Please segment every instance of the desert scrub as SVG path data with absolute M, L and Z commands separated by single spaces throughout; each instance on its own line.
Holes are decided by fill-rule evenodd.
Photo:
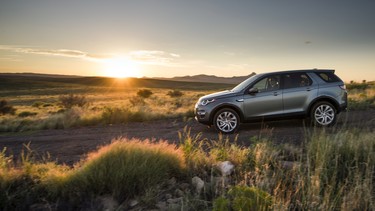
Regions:
M 149 98 L 153 93 L 151 90 L 147 89 L 142 89 L 138 91 L 137 94 L 139 97 L 145 98 Z
M 178 90 L 172 90 L 168 92 L 167 95 L 173 98 L 175 98 L 183 96 L 183 92 Z
M 0 114 L 4 115 L 5 114 L 9 114 L 14 115 L 16 110 L 14 107 L 8 104 L 8 101 L 7 101 L 3 99 L 4 100 L 0 100 Z
M 90 195 L 95 195 L 110 194 L 120 201 L 145 193 L 146 190 L 168 180 L 172 177 L 179 176 L 183 174 L 185 170 L 185 163 L 183 157 L 183 153 L 174 145 L 163 142 L 154 143 L 149 141 L 129 140 L 120 139 L 107 146 L 102 147 L 96 152 L 89 154 L 86 160 L 82 161 L 82 165 L 71 179 L 70 184 L 81 192 Z M 71 193 L 72 197 L 76 193 Z
M 367 83 L 363 84 L 359 84 L 353 83 L 355 84 L 349 84 L 353 86 L 352 87 L 348 85 L 351 89 L 348 88 L 348 109 L 351 110 L 361 110 L 374 109 L 375 107 L 375 85 L 373 84 Z
M 74 106 L 82 107 L 86 105 L 88 102 L 85 96 L 81 95 L 74 94 L 70 94 L 68 95 L 63 95 L 59 97 L 59 100 L 61 104 L 64 108 L 69 109 L 73 107 Z

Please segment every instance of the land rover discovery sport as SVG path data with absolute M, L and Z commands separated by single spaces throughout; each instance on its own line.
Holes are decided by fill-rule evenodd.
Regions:
M 219 132 L 226 133 L 232 133 L 237 130 L 241 122 L 242 123 L 277 118 L 285 118 L 306 117 L 311 118 L 314 125 L 321 126 L 329 126 L 335 124 L 338 114 L 347 108 L 347 91 L 344 83 L 339 77 L 334 74 L 335 70 L 324 70 L 312 69 L 310 70 L 299 70 L 275 72 L 258 74 L 251 77 L 239 84 L 231 90 L 224 91 L 207 95 L 200 98 L 195 106 L 195 115 L 198 122 L 208 125 L 213 125 Z

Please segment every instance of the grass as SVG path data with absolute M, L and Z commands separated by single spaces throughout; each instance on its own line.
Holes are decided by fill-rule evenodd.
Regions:
M 60 129 L 80 126 L 114 124 L 138 121 L 148 121 L 158 119 L 177 118 L 181 117 L 188 118 L 193 116 L 193 106 L 200 96 L 222 88 L 227 88 L 232 85 L 178 82 L 150 79 L 133 79 L 119 80 L 107 78 L 63 78 L 19 77 L 1 76 L 0 81 L 5 82 L 0 84 L 0 94 L 5 97 L 8 104 L 15 109 L 14 115 L 0 115 L 0 132 L 17 132 L 46 129 Z
M 186 118 L 193 117 L 193 106 L 200 96 L 220 90 L 228 88 L 232 85 L 199 83 L 190 83 L 148 79 L 132 79 L 120 80 L 96 77 L 82 78 L 65 78 L 19 77 L 1 76 L 0 81 L 0 93 L 14 110 L 14 115 L 6 114 L 0 116 L 0 132 L 17 132 L 46 129 L 57 129 L 93 125 L 117 124 L 131 122 L 138 122 L 181 117 Z M 363 110 L 375 108 L 375 83 L 354 83 L 348 84 L 348 104 L 349 110 Z M 144 91 L 148 97 L 142 95 Z
M 359 110 L 374 109 L 375 107 L 375 82 L 364 82 L 360 83 L 352 82 L 348 84 L 346 84 L 348 91 L 348 106 L 350 110 Z
M 243 147 L 223 137 L 218 137 L 217 141 L 201 139 L 199 134 L 193 136 L 187 128 L 180 136 L 182 140 L 178 146 L 163 141 L 157 142 L 120 139 L 91 153 L 83 160 L 71 167 L 48 161 L 38 161 L 33 159 L 32 152 L 29 148 L 22 155 L 21 161 L 14 163 L 13 157 L 5 155 L 5 148 L 0 154 L 0 210 L 17 209 L 28 209 L 32 206 L 47 206 L 57 209 L 83 209 L 103 205 L 101 201 L 103 197 L 111 198 L 119 209 L 129 209 L 129 202 L 135 198 L 140 202 L 138 209 L 153 209 L 158 202 L 166 200 L 165 195 L 175 197 L 176 191 L 182 192 L 177 205 L 179 209 L 228 210 L 275 210 L 375 210 L 375 153 L 374 132 L 367 130 L 349 130 L 329 133 L 322 129 L 312 130 L 306 134 L 305 143 L 301 146 L 280 145 L 275 146 L 269 138 L 252 138 L 253 144 L 249 147 Z M 236 166 L 231 176 L 222 176 L 217 169 L 217 164 L 222 161 L 230 161 Z M 196 194 L 190 178 L 198 176 L 206 183 L 202 193 Z
M 119 210 L 132 209 L 130 201 L 137 200 L 136 209 L 155 209 L 164 204 L 166 209 L 175 210 L 308 210 L 375 210 L 375 155 L 374 130 L 364 128 L 360 129 L 341 129 L 326 131 L 322 129 L 314 129 L 306 132 L 303 144 L 298 146 L 288 144 L 274 145 L 271 136 L 249 137 L 250 147 L 241 146 L 237 142 L 221 135 L 215 140 L 202 139 L 201 134 L 192 134 L 187 127 L 179 134 L 180 140 L 178 146 L 164 141 L 134 140 L 120 139 L 91 153 L 84 159 L 73 166 L 59 165 L 47 159 L 34 159 L 34 152 L 27 146 L 17 162 L 14 157 L 7 155 L 5 148 L 0 153 L 0 210 L 54 209 L 59 210 L 88 209 L 107 209 L 107 203 Z M 156 80 L 142 79 L 121 82 L 102 78 L 54 79 L 38 78 L 34 80 L 15 78 L 0 78 L 0 92 L 16 110 L 15 115 L 1 115 L 0 120 L 0 132 L 19 132 L 53 128 L 57 129 L 88 125 L 113 124 L 136 121 L 147 121 L 164 118 L 191 117 L 194 104 L 199 97 L 218 88 L 198 83 L 188 84 L 180 82 L 161 82 Z M 349 85 L 349 110 L 374 109 L 375 88 L 373 83 Z M 59 97 L 68 94 L 84 96 L 87 101 L 85 105 L 66 108 L 60 105 Z M 235 167 L 230 176 L 222 176 L 217 165 L 223 161 L 230 161 Z M 197 193 L 190 179 L 197 176 L 205 182 L 201 192 Z M 146 98 L 137 96 L 137 91 L 149 89 L 154 93 Z M 197 85 L 194 90 L 185 87 Z M 28 87 L 32 90 L 33 95 L 29 95 Z

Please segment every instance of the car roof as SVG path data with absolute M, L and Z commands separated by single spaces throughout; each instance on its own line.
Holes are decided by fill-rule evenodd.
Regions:
M 336 71 L 333 69 L 302 69 L 298 70 L 287 70 L 279 71 L 269 72 L 258 74 L 259 75 L 266 75 L 279 74 L 294 73 L 305 72 L 303 73 L 310 72 L 330 72 L 334 73 Z

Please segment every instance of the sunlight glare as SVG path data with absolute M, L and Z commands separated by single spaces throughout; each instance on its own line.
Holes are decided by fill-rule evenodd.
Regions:
M 113 57 L 115 58 L 106 59 L 104 62 L 104 74 L 109 77 L 123 78 L 134 77 L 141 77 L 139 67 L 137 63 L 137 62 L 131 60 L 125 57 Z

